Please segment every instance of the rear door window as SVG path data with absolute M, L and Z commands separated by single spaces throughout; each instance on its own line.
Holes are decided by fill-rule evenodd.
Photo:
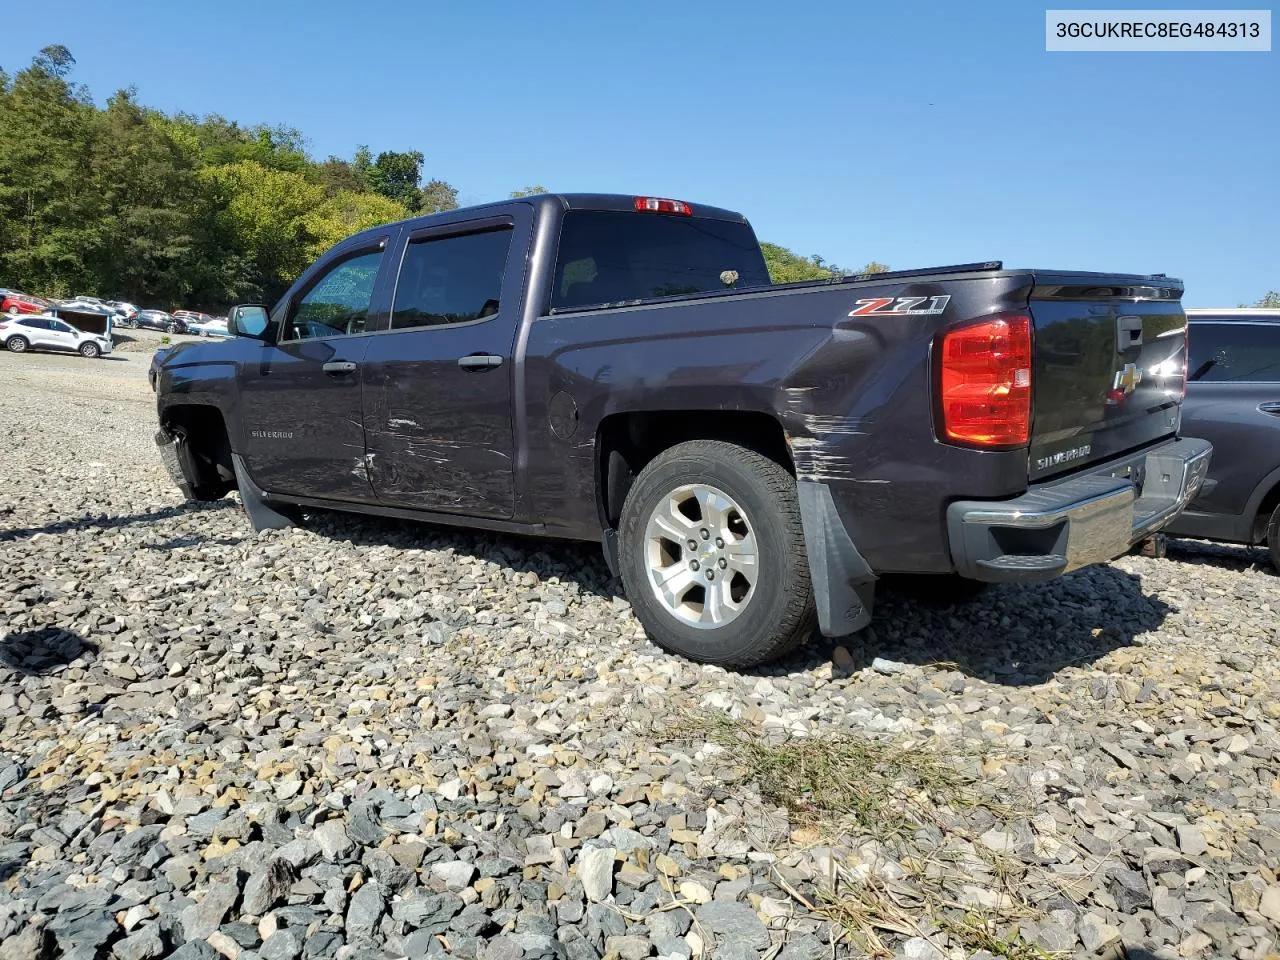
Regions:
M 395 292 L 391 328 L 398 329 L 465 323 L 487 318 L 499 312 L 501 291 L 512 235 L 510 226 L 480 232 L 410 241 L 405 253 Z
M 559 246 L 551 307 L 566 308 L 684 295 L 769 284 L 767 269 L 752 229 L 742 222 L 673 215 L 604 211 L 569 211 L 565 214 Z
M 1189 337 L 1191 357 L 1189 379 L 1194 382 L 1280 382 L 1280 324 L 1238 322 L 1192 323 Z

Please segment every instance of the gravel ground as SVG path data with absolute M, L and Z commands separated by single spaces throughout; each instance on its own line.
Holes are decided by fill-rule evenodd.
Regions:
M 779 667 L 739 675 L 682 661 L 651 647 L 593 548 L 319 514 L 294 530 L 251 534 L 235 500 L 183 506 L 156 456 L 145 346 L 104 359 L 0 355 L 4 432 L 0 508 L 0 957 L 228 960 L 453 956 L 486 960 L 693 957 L 805 960 L 872 953 L 917 958 L 1087 956 L 1268 958 L 1280 948 L 1279 582 L 1255 552 L 1177 543 L 1166 560 L 1131 557 L 1038 587 L 1000 587 L 966 606 L 923 605 L 887 586 L 873 628 L 837 647 L 818 640 Z

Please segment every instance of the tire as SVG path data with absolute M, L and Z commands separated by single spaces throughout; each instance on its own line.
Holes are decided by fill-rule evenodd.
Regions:
M 185 429 L 174 429 L 177 439 L 176 452 L 184 474 L 188 480 L 193 501 L 208 502 L 222 499 L 234 486 L 231 482 L 219 480 L 208 481 L 207 477 L 217 477 L 216 465 L 205 455 L 191 444 Z
M 1271 561 L 1277 572 L 1280 572 L 1280 505 L 1272 512 L 1267 528 L 1266 540 L 1270 555 Z
M 173 334 L 176 330 L 176 326 L 172 323 L 168 323 L 164 328 L 166 333 Z
M 9 338 L 6 344 L 7 349 L 11 352 L 18 353 L 26 352 L 29 346 L 29 342 L 24 336 L 16 335 Z
M 11 316 L 17 316 L 20 312 L 19 308 L 15 305 L 11 305 L 6 312 Z
M 753 450 L 722 441 L 696 440 L 679 444 L 661 453 L 642 470 L 626 496 L 619 527 L 619 561 L 623 584 L 634 611 L 652 640 L 664 649 L 696 661 L 745 668 L 777 659 L 803 643 L 817 622 L 794 478 L 782 466 Z M 680 582 L 662 598 L 652 576 L 667 569 L 667 583 Z M 709 572 L 714 575 L 715 605 L 703 580 Z
M 101 351 L 97 344 L 91 342 L 87 342 L 78 347 L 78 352 L 84 357 L 88 359 L 94 359 L 100 356 Z
M 137 329 L 139 325 L 137 320 L 132 318 L 126 321 L 126 326 L 131 329 Z

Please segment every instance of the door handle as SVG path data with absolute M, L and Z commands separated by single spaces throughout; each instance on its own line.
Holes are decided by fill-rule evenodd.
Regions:
M 1118 316 L 1116 320 L 1116 351 L 1121 352 L 1136 347 L 1141 347 L 1143 343 L 1143 322 L 1140 316 Z
M 1263 413 L 1275 416 L 1280 416 L 1280 402 L 1267 402 L 1259 405 L 1258 410 Z
M 355 372 L 357 368 L 357 363 L 348 361 L 331 361 L 323 364 L 322 369 L 326 374 L 347 374 Z
M 476 371 L 483 371 L 493 369 L 501 366 L 503 362 L 503 356 L 483 354 L 472 354 L 458 358 L 458 366 L 465 370 Z

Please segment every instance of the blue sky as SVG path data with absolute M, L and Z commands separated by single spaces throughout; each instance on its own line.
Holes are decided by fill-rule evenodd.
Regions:
M 61 2 L 55 6 L 4 2 L 2 65 L 12 73 L 46 43 L 64 43 L 79 61 L 74 74 L 101 101 L 118 87 L 135 85 L 143 103 L 170 111 L 216 112 L 245 123 L 285 123 L 303 130 L 315 155 L 350 155 L 359 142 L 382 149 L 422 149 L 428 174 L 454 183 L 464 204 L 498 198 L 529 183 L 556 189 L 648 193 L 726 206 L 748 214 L 762 237 L 852 268 L 874 258 L 899 268 L 1001 258 L 1009 265 L 1170 273 L 1187 281 L 1186 305 L 1236 305 L 1280 286 L 1280 53 L 1046 53 L 1043 4 L 666 2 L 635 4 L 494 2 L 377 4 L 224 0 L 216 3 Z

